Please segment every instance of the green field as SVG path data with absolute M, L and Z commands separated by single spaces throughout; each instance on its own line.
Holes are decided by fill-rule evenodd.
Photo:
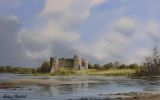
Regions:
M 51 74 L 50 73 L 42 74 L 35 74 L 38 75 L 43 75 L 44 76 L 49 75 L 56 76 L 63 75 L 61 76 L 66 75 L 99 75 L 114 76 L 126 76 L 131 74 L 137 71 L 133 69 L 108 69 L 106 70 L 102 69 L 104 70 L 100 69 L 102 70 L 94 69 L 80 70 L 65 69 L 60 69 Z
M 103 70 L 90 69 L 86 70 L 76 71 L 77 74 L 82 74 L 95 75 L 109 75 L 113 76 L 120 75 L 128 75 L 133 73 L 137 70 L 129 69 L 113 69 Z

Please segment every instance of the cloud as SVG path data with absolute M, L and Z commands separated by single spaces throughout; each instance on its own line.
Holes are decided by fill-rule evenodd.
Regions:
M 128 46 L 129 45 L 132 43 L 132 39 L 131 34 L 129 35 L 124 32 L 129 32 L 130 30 L 134 30 L 135 25 L 132 23 L 136 22 L 131 18 L 127 17 L 122 17 L 118 19 L 120 20 L 115 21 L 115 23 L 111 24 L 111 28 L 110 26 L 109 30 L 105 30 L 103 34 L 99 35 L 99 37 L 96 37 L 96 40 L 90 44 L 88 45 L 84 43 L 81 43 L 81 45 L 79 45 L 79 51 L 84 53 L 85 54 L 91 55 L 99 61 L 103 62 L 104 63 L 111 61 L 119 60 L 122 61 L 126 57 L 122 57 L 124 56 L 124 52 Z M 128 26 L 129 25 L 131 26 Z
M 102 33 L 98 33 L 100 34 L 99 37 L 96 37 L 96 40 L 90 44 L 82 43 L 79 46 L 79 51 L 80 51 L 87 55 L 94 55 L 92 56 L 98 60 L 98 61 L 103 63 L 110 62 L 119 61 L 123 63 L 133 63 L 138 62 L 136 63 L 141 63 L 144 61 L 144 57 L 149 55 L 151 51 L 150 51 L 154 45 L 160 42 L 159 37 L 160 30 L 159 29 L 160 25 L 158 23 L 151 21 L 146 22 L 148 23 L 139 22 L 134 18 L 121 16 L 121 17 L 117 19 L 114 23 L 110 24 L 110 27 Z
M 38 58 L 43 58 L 41 57 L 47 58 L 51 56 L 52 55 L 52 51 L 50 50 L 52 47 L 53 45 L 55 48 L 59 48 L 57 46 L 59 45 L 54 46 L 54 44 L 58 42 L 62 43 L 67 44 L 74 42 L 75 42 L 80 38 L 80 34 L 72 32 L 65 32 L 60 29 L 53 23 L 50 22 L 50 23 L 41 29 L 35 29 L 34 31 L 32 30 L 25 30 L 21 31 L 20 38 L 19 36 L 20 40 L 19 42 L 24 45 L 24 46 L 26 53 L 29 57 L 37 59 Z
M 22 40 L 30 42 L 44 43 L 42 44 L 47 43 L 49 43 L 57 41 L 61 41 L 66 42 L 66 41 L 70 42 L 78 40 L 80 38 L 80 34 L 69 31 L 67 32 L 66 30 L 66 32 L 58 26 L 53 22 L 52 21 L 50 22 L 46 25 L 41 28 L 40 28 L 33 30 L 22 30 Z
M 138 62 L 142 61 L 144 56 L 148 54 L 151 47 L 160 43 L 160 25 L 158 21 L 154 20 L 139 18 L 140 15 L 131 15 L 130 12 L 134 12 L 139 10 L 125 0 L 124 3 L 119 2 L 112 0 L 61 0 L 45 0 L 45 4 L 44 7 L 40 13 L 34 13 L 34 18 L 28 18 L 24 17 L 26 12 L 22 13 L 20 18 L 14 16 L 10 16 L 0 17 L 0 44 L 3 49 L 1 49 L 0 53 L 4 59 L 0 61 L 3 64 L 7 64 L 8 59 L 12 65 L 17 63 L 27 65 L 33 64 L 36 65 L 42 61 L 47 60 L 51 56 L 70 57 L 76 53 L 86 58 L 94 63 L 105 63 L 118 60 L 124 63 Z M 20 6 L 22 2 L 18 0 L 15 1 L 14 7 Z M 1 5 L 9 3 L 10 0 L 0 1 Z M 23 24 L 21 24 L 21 19 L 23 20 Z M 143 12 L 143 10 L 139 12 Z M 30 19 L 30 21 L 27 20 Z
M 76 0 L 77 1 L 73 0 L 62 0 L 60 1 L 46 0 L 46 4 L 44 8 L 40 14 L 39 15 L 40 18 L 47 19 L 44 21 L 51 21 L 51 20 L 58 25 L 64 29 L 70 29 L 68 30 L 74 29 L 78 27 L 84 22 L 86 18 L 90 16 L 90 14 L 92 7 L 93 7 L 104 2 L 104 1 L 106 2 L 107 0 Z
M 151 38 L 155 41 L 159 41 L 160 37 L 159 32 L 160 34 L 160 24 L 154 21 L 150 21 L 147 25 L 147 30 L 146 31 Z
M 67 0 L 55 1 L 56 0 L 52 1 L 54 0 L 50 1 L 52 0 L 46 0 L 46 4 L 44 8 L 44 9 L 40 15 L 45 16 L 46 16 L 56 13 L 61 13 L 70 14 L 74 15 L 72 14 L 75 13 L 81 16 L 85 16 L 85 17 L 89 15 L 91 7 L 92 7 L 99 4 L 104 2 L 106 0 L 75 0 L 77 1 L 73 0 L 69 0 L 65 1 Z
M 0 62 L 1 65 L 20 65 L 27 66 L 31 65 L 29 63 L 29 59 L 26 58 L 24 54 L 23 49 L 21 45 L 21 44 L 18 43 L 17 38 L 18 37 L 17 34 L 20 30 L 21 28 L 21 23 L 19 19 L 15 16 L 1 16 L 0 19 L 0 53 L 1 57 Z
M 70 5 L 75 1 L 73 0 L 66 0 L 68 1 L 64 0 L 58 0 L 60 1 L 56 0 L 57 1 L 53 0 L 47 0 L 43 11 L 42 11 L 41 15 L 45 15 L 43 16 L 50 14 L 52 14 L 54 12 L 62 12 L 68 8 L 70 7 Z
M 130 33 L 134 30 L 135 26 L 135 22 L 132 18 L 126 17 L 121 18 L 117 23 L 115 28 L 117 32 L 118 30 L 119 32 L 129 34 Z
M 134 51 L 136 53 L 133 54 L 129 54 L 128 57 L 125 58 L 127 64 L 128 63 L 143 63 L 145 59 L 145 57 L 151 54 L 151 50 L 149 50 L 145 47 L 141 47 Z M 131 52 L 130 51 L 130 53 L 131 53 Z
M 81 37 L 82 33 L 80 33 L 74 30 L 80 25 L 81 25 L 90 14 L 91 8 L 105 1 L 103 0 L 75 0 L 63 0 L 59 1 L 51 0 L 46 0 L 46 4 L 43 9 L 41 13 L 37 16 L 40 21 L 42 22 L 41 25 L 38 25 L 31 29 L 32 30 L 26 29 L 22 29 L 19 36 L 19 41 L 23 46 L 25 50 L 27 56 L 33 59 L 43 58 L 46 59 L 53 55 L 54 57 L 55 55 L 64 56 L 73 55 L 73 53 L 78 53 L 78 50 L 76 49 L 79 44 Z

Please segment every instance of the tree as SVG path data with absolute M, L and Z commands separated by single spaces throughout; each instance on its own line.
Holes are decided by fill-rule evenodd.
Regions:
M 111 63 L 109 63 L 102 66 L 104 67 L 102 68 L 107 69 L 114 68 L 114 65 Z
M 130 64 L 128 67 L 128 68 L 133 69 L 139 69 L 139 65 L 135 63 L 134 64 Z
M 145 58 L 145 64 L 144 62 L 143 66 L 140 71 L 136 72 L 135 75 L 136 76 L 149 76 L 160 75 L 160 55 L 159 51 L 157 47 L 154 47 L 151 55 Z
M 155 74 L 159 74 L 160 70 L 160 55 L 157 47 L 154 47 L 153 50 L 152 55 L 148 57 L 146 57 L 146 63 L 144 63 L 144 65 L 146 68 L 147 66 L 146 71 L 149 71 L 147 72 L 154 75 Z
M 95 64 L 94 67 L 96 69 L 101 69 L 101 66 L 99 64 Z
M 88 69 L 93 69 L 94 65 L 90 63 L 88 65 Z
M 42 63 L 40 68 L 37 69 L 38 72 L 45 73 L 49 73 L 51 69 L 50 67 L 50 63 L 45 61 L 45 62 Z
M 127 68 L 127 65 L 123 64 L 122 64 L 118 66 L 118 69 L 123 69 Z

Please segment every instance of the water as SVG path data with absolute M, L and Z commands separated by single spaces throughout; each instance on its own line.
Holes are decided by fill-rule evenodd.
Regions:
M 58 84 L 54 85 L 50 84 L 40 85 L 18 85 L 14 87 L 6 88 L 0 88 L 0 100 L 49 100 L 79 100 L 82 98 L 107 98 L 105 97 L 111 98 L 110 94 L 122 93 L 135 92 L 160 92 L 160 78 L 153 78 L 152 80 L 140 79 L 133 79 L 126 77 L 116 77 L 96 76 L 36 76 L 17 74 L 0 74 L 0 81 L 1 83 L 9 80 L 22 79 L 30 79 L 34 80 L 37 79 L 47 81 L 45 80 L 58 81 L 70 81 L 74 82 L 79 81 L 84 81 L 83 83 L 69 84 Z M 4 98 L 4 95 L 14 96 L 16 95 L 21 96 L 25 96 L 25 98 L 21 98 L 17 99 L 13 98 L 12 99 Z M 89 83 L 88 81 L 92 81 L 94 83 Z M 101 95 L 101 94 L 105 94 L 106 95 Z

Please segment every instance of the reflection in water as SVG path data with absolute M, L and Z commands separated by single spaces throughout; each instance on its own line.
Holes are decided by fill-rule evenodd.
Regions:
M 69 84 L 45 85 L 21 85 L 14 87 L 4 88 L 0 88 L 0 100 L 4 94 L 8 94 L 12 95 L 17 94 L 23 94 L 28 95 L 28 96 L 27 100 L 101 100 L 99 99 L 104 100 L 102 99 L 107 97 L 103 95 L 98 95 L 101 94 L 108 94 L 108 98 L 110 98 L 109 94 L 123 93 L 132 92 L 138 92 L 147 91 L 156 92 L 160 92 L 160 78 L 142 79 L 132 79 L 125 77 L 115 77 L 95 76 L 63 76 L 49 77 L 31 76 L 27 75 L 23 76 L 23 75 L 5 74 L 4 76 L 0 77 L 0 79 L 1 81 L 18 79 L 40 79 L 45 81 L 46 80 L 50 80 L 54 81 L 58 80 L 69 81 L 84 81 L 84 83 Z M 88 81 L 99 81 L 99 83 L 88 83 Z M 5 78 L 3 77 L 8 76 Z
M 56 85 L 45 85 L 39 86 L 40 91 L 39 92 L 41 95 L 50 96 L 64 95 L 71 94 L 81 93 L 81 92 L 89 90 L 88 89 L 88 83 L 82 83 L 78 84 L 70 84 Z

